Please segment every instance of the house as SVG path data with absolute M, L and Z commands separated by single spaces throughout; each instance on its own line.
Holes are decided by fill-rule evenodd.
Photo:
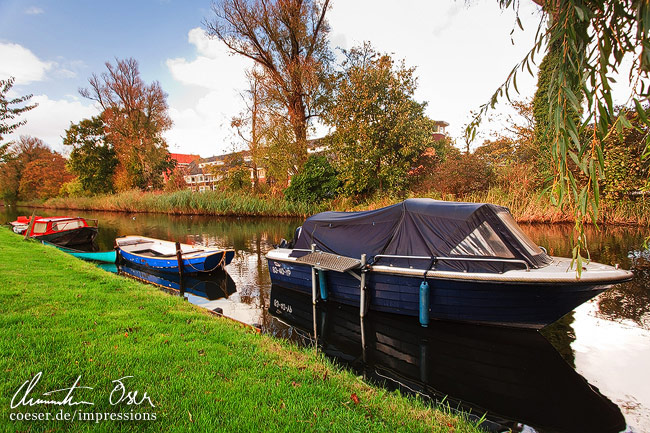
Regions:
M 212 157 L 199 159 L 189 164 L 187 172 L 184 178 L 189 190 L 201 192 L 216 189 L 217 183 L 223 179 L 228 171 L 235 165 L 241 164 L 249 170 L 250 174 L 251 184 L 254 184 L 254 170 L 250 151 L 246 150 Z M 256 167 L 258 179 L 258 183 L 266 183 L 266 167 Z
M 191 163 L 201 158 L 199 155 L 184 154 L 176 153 L 170 153 L 170 158 L 176 162 L 175 171 L 181 173 L 185 172 Z M 172 174 L 171 170 L 163 173 L 164 181 L 167 182 Z

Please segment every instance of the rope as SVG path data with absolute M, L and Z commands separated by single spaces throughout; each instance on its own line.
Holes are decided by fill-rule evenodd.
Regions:
M 195 270 L 195 271 L 200 272 L 208 273 L 213 271 L 222 265 L 225 259 L 226 255 L 226 250 L 224 250 L 222 254 L 221 261 L 220 259 L 219 263 L 209 270 L 202 270 L 198 269 L 190 262 L 189 261 L 191 259 L 188 259 L 188 265 L 190 267 Z

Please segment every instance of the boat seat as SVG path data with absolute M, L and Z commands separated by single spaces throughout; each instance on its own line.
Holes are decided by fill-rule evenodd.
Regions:
M 136 239 L 134 240 L 119 242 L 119 246 L 127 246 L 136 245 L 140 244 L 153 243 L 153 241 L 147 240 Z
M 166 258 L 176 257 L 176 253 L 166 254 L 161 253 L 161 252 L 150 249 L 144 249 L 140 250 L 129 251 L 130 253 L 147 256 L 151 257 L 155 257 Z M 191 253 L 203 252 L 203 249 L 193 249 L 195 250 L 183 251 L 182 253 L 183 255 Z

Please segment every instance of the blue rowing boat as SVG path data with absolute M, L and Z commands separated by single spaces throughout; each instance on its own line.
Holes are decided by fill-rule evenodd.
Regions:
M 121 258 L 130 263 L 159 272 L 179 273 L 179 260 L 176 243 L 168 241 L 140 236 L 127 236 L 116 239 L 116 243 Z M 179 244 L 180 250 L 180 259 L 182 263 L 183 274 L 207 273 L 225 268 L 234 258 L 234 250 L 184 244 Z

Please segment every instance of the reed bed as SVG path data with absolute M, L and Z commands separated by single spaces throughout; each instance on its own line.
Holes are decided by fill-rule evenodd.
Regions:
M 305 217 L 326 210 L 351 211 L 371 210 L 397 203 L 406 197 L 380 196 L 363 201 L 342 197 L 322 203 L 291 202 L 280 196 L 257 195 L 244 192 L 223 192 L 213 191 L 198 193 L 185 190 L 170 193 L 162 192 L 145 192 L 134 190 L 115 194 L 90 197 L 60 197 L 50 199 L 43 203 L 23 203 L 30 206 L 60 209 L 117 211 L 138 213 L 145 212 L 184 215 L 297 217 Z M 548 197 L 539 192 L 521 189 L 493 187 L 486 191 L 460 196 L 446 195 L 435 192 L 420 193 L 416 196 L 445 200 L 494 203 L 509 208 L 519 223 L 569 223 L 573 221 L 571 213 L 562 210 L 553 205 Z M 650 226 L 650 199 L 639 198 L 635 201 L 627 199 L 616 200 L 608 199 L 601 200 L 601 211 L 598 219 L 599 223 L 610 225 L 629 225 Z M 416 197 L 412 192 L 407 197 Z

